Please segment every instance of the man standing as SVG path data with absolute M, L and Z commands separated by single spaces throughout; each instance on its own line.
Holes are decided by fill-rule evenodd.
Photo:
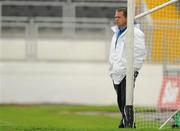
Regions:
M 119 109 L 121 113 L 122 118 L 119 125 L 119 128 L 123 128 L 126 126 L 125 123 L 126 118 L 125 114 L 126 96 L 126 70 L 127 72 L 126 66 L 127 62 L 126 57 L 127 47 L 126 43 L 127 21 L 127 8 L 117 8 L 115 12 L 115 23 L 116 25 L 112 27 L 114 34 L 112 38 L 110 51 L 109 62 L 110 66 L 109 71 L 110 76 L 112 79 L 117 95 L 117 100 Z M 145 58 L 146 53 L 145 46 L 144 34 L 139 28 L 139 27 L 135 25 L 134 30 L 134 72 L 135 70 L 134 77 L 134 83 L 138 73 L 138 72 L 142 66 Z M 136 125 L 132 126 L 135 127 L 135 126 Z M 132 117 L 134 116 L 129 116 Z

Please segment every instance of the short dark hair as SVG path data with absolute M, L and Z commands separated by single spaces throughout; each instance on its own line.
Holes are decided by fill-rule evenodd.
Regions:
M 123 12 L 124 16 L 127 17 L 127 8 L 125 7 L 119 7 L 121 8 L 117 8 L 116 11 L 119 12 Z

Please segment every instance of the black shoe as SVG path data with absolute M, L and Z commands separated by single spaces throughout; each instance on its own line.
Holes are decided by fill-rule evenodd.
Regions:
M 119 125 L 118 128 L 125 128 L 125 126 L 123 122 L 123 120 L 121 120 Z
M 136 128 L 136 123 L 134 123 L 131 128 Z M 125 125 L 123 125 L 124 127 L 122 128 L 125 128 Z

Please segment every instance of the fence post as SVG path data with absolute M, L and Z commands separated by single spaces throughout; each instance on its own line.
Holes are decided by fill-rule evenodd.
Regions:
M 37 26 L 36 28 L 34 20 L 35 19 L 31 18 L 30 17 L 29 22 L 26 28 L 26 56 L 27 60 L 32 61 L 34 61 L 37 57 Z

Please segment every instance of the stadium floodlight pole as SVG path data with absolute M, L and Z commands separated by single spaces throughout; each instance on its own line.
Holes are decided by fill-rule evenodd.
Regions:
M 134 88 L 133 89 L 134 83 L 134 59 L 133 61 L 134 57 L 134 25 L 135 7 L 135 0 L 128 0 L 127 9 L 128 10 L 127 17 L 127 44 L 126 42 L 127 48 L 127 66 L 126 83 L 126 98 L 125 115 L 125 127 L 128 128 L 133 128 L 134 126 L 134 113 L 133 104 Z
M 136 16 L 135 15 L 135 20 L 145 16 L 152 13 L 165 7 L 175 3 L 179 1 L 177 0 L 171 0 L 167 2 L 153 8 L 140 14 Z

